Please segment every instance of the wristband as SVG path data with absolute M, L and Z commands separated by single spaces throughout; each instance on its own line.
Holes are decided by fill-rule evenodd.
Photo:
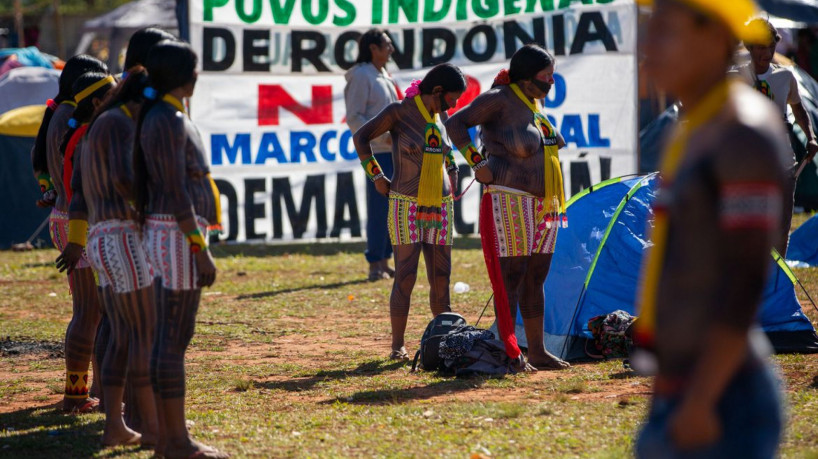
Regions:
M 191 252 L 196 253 L 207 249 L 207 244 L 205 239 L 200 230 L 198 228 L 195 230 L 185 234 L 190 247 Z
M 87 242 L 88 224 L 87 220 L 71 219 L 68 224 L 68 242 L 76 244 L 85 247 Z
M 448 154 L 445 156 L 445 160 L 447 171 L 450 173 L 456 172 L 458 169 L 454 156 L 453 151 L 449 150 Z
M 44 193 L 55 188 L 51 180 L 50 175 L 46 174 L 41 174 L 37 177 L 41 192 Z
M 368 178 L 373 182 L 381 178 L 385 177 L 379 164 L 373 155 L 366 159 L 360 162 L 363 167 Z
M 487 162 L 485 158 L 471 142 L 466 147 L 460 150 L 462 154 L 471 168 L 476 171 L 485 166 Z

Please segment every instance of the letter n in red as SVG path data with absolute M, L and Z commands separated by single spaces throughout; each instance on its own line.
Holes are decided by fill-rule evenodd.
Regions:
M 283 108 L 291 112 L 306 124 L 332 124 L 332 89 L 330 85 L 312 87 L 312 107 L 301 105 L 285 90 L 279 85 L 258 85 L 259 94 L 258 109 L 258 126 L 279 125 L 279 109 Z

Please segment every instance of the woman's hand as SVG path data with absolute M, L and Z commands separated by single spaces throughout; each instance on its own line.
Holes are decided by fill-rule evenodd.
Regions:
M 390 192 L 391 186 L 391 181 L 385 177 L 381 177 L 374 182 L 375 187 L 378 192 L 383 196 L 388 197 Z
M 71 242 L 69 242 L 56 260 L 56 266 L 61 273 L 67 271 L 67 274 L 71 274 L 82 257 L 83 251 L 83 247 L 78 244 Z
M 216 269 L 215 264 L 209 250 L 204 249 L 194 254 L 194 257 L 198 274 L 198 282 L 197 284 L 199 288 L 210 287 L 215 282 L 216 276 Z
M 493 183 L 494 179 L 493 174 L 488 165 L 487 165 L 475 171 L 475 176 L 478 182 L 488 185 Z

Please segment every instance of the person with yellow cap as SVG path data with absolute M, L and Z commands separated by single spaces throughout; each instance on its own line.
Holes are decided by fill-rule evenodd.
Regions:
M 791 107 L 796 123 L 800 126 L 806 137 L 806 155 L 802 161 L 811 161 L 818 152 L 818 146 L 809 115 L 802 103 L 797 82 L 791 68 L 772 63 L 776 47 L 781 38 L 776 29 L 769 21 L 758 17 L 748 24 L 768 31 L 761 40 L 745 40 L 744 44 L 752 61 L 729 71 L 731 75 L 741 79 L 774 102 L 788 130 L 793 129 L 787 118 L 787 105 Z M 775 246 L 777 251 L 785 258 L 787 252 L 797 178 L 798 166 L 794 153 L 790 157 L 790 169 L 787 173 L 787 187 L 784 192 L 783 223 L 782 233 Z M 796 137 L 788 134 L 787 140 L 798 141 Z
M 783 418 L 778 384 L 766 357 L 769 345 L 753 325 L 770 263 L 770 252 L 781 228 L 781 208 L 785 166 L 790 155 L 780 117 L 770 101 L 745 85 L 728 80 L 727 73 L 737 40 L 755 39 L 759 31 L 744 26 L 755 10 L 750 0 L 655 0 L 648 28 L 646 67 L 656 84 L 682 101 L 683 114 L 664 151 L 661 168 L 661 185 L 654 205 L 653 242 L 642 267 L 639 313 L 634 337 L 641 353 L 632 355 L 635 367 L 656 373 L 652 406 L 634 448 L 639 458 L 774 458 L 781 437 Z

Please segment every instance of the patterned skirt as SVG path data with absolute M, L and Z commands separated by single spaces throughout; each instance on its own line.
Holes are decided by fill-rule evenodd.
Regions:
M 392 245 L 405 245 L 421 243 L 452 246 L 452 229 L 449 221 L 453 213 L 453 200 L 451 196 L 444 197 L 442 205 L 442 229 L 435 229 L 419 228 L 416 223 L 418 207 L 417 198 L 390 191 L 389 200 L 388 229 Z
M 528 256 L 535 254 L 553 254 L 555 247 L 558 229 L 556 224 L 550 227 L 546 222 L 546 215 L 543 211 L 544 207 L 544 199 L 521 191 L 505 187 L 491 186 L 485 191 L 491 195 L 498 256 L 503 257 Z
M 53 208 L 49 217 L 49 230 L 52 241 L 56 249 L 62 252 L 68 243 L 68 235 L 69 217 L 67 213 Z M 82 257 L 77 264 L 76 269 L 90 268 L 90 264 L 85 250 L 84 249 Z
M 191 290 L 198 289 L 197 283 L 198 277 L 194 256 L 186 237 L 179 227 L 174 216 L 167 214 L 151 214 L 146 217 L 145 228 L 145 249 L 156 276 L 161 278 L 163 288 L 171 290 Z M 197 216 L 197 223 L 203 235 L 207 233 L 207 221 Z
M 151 285 L 154 280 L 154 273 L 142 243 L 142 238 L 135 222 L 128 220 L 107 220 L 93 225 L 90 230 L 86 250 L 92 266 L 97 273 L 100 287 L 112 287 L 115 293 L 122 294 L 140 290 Z

